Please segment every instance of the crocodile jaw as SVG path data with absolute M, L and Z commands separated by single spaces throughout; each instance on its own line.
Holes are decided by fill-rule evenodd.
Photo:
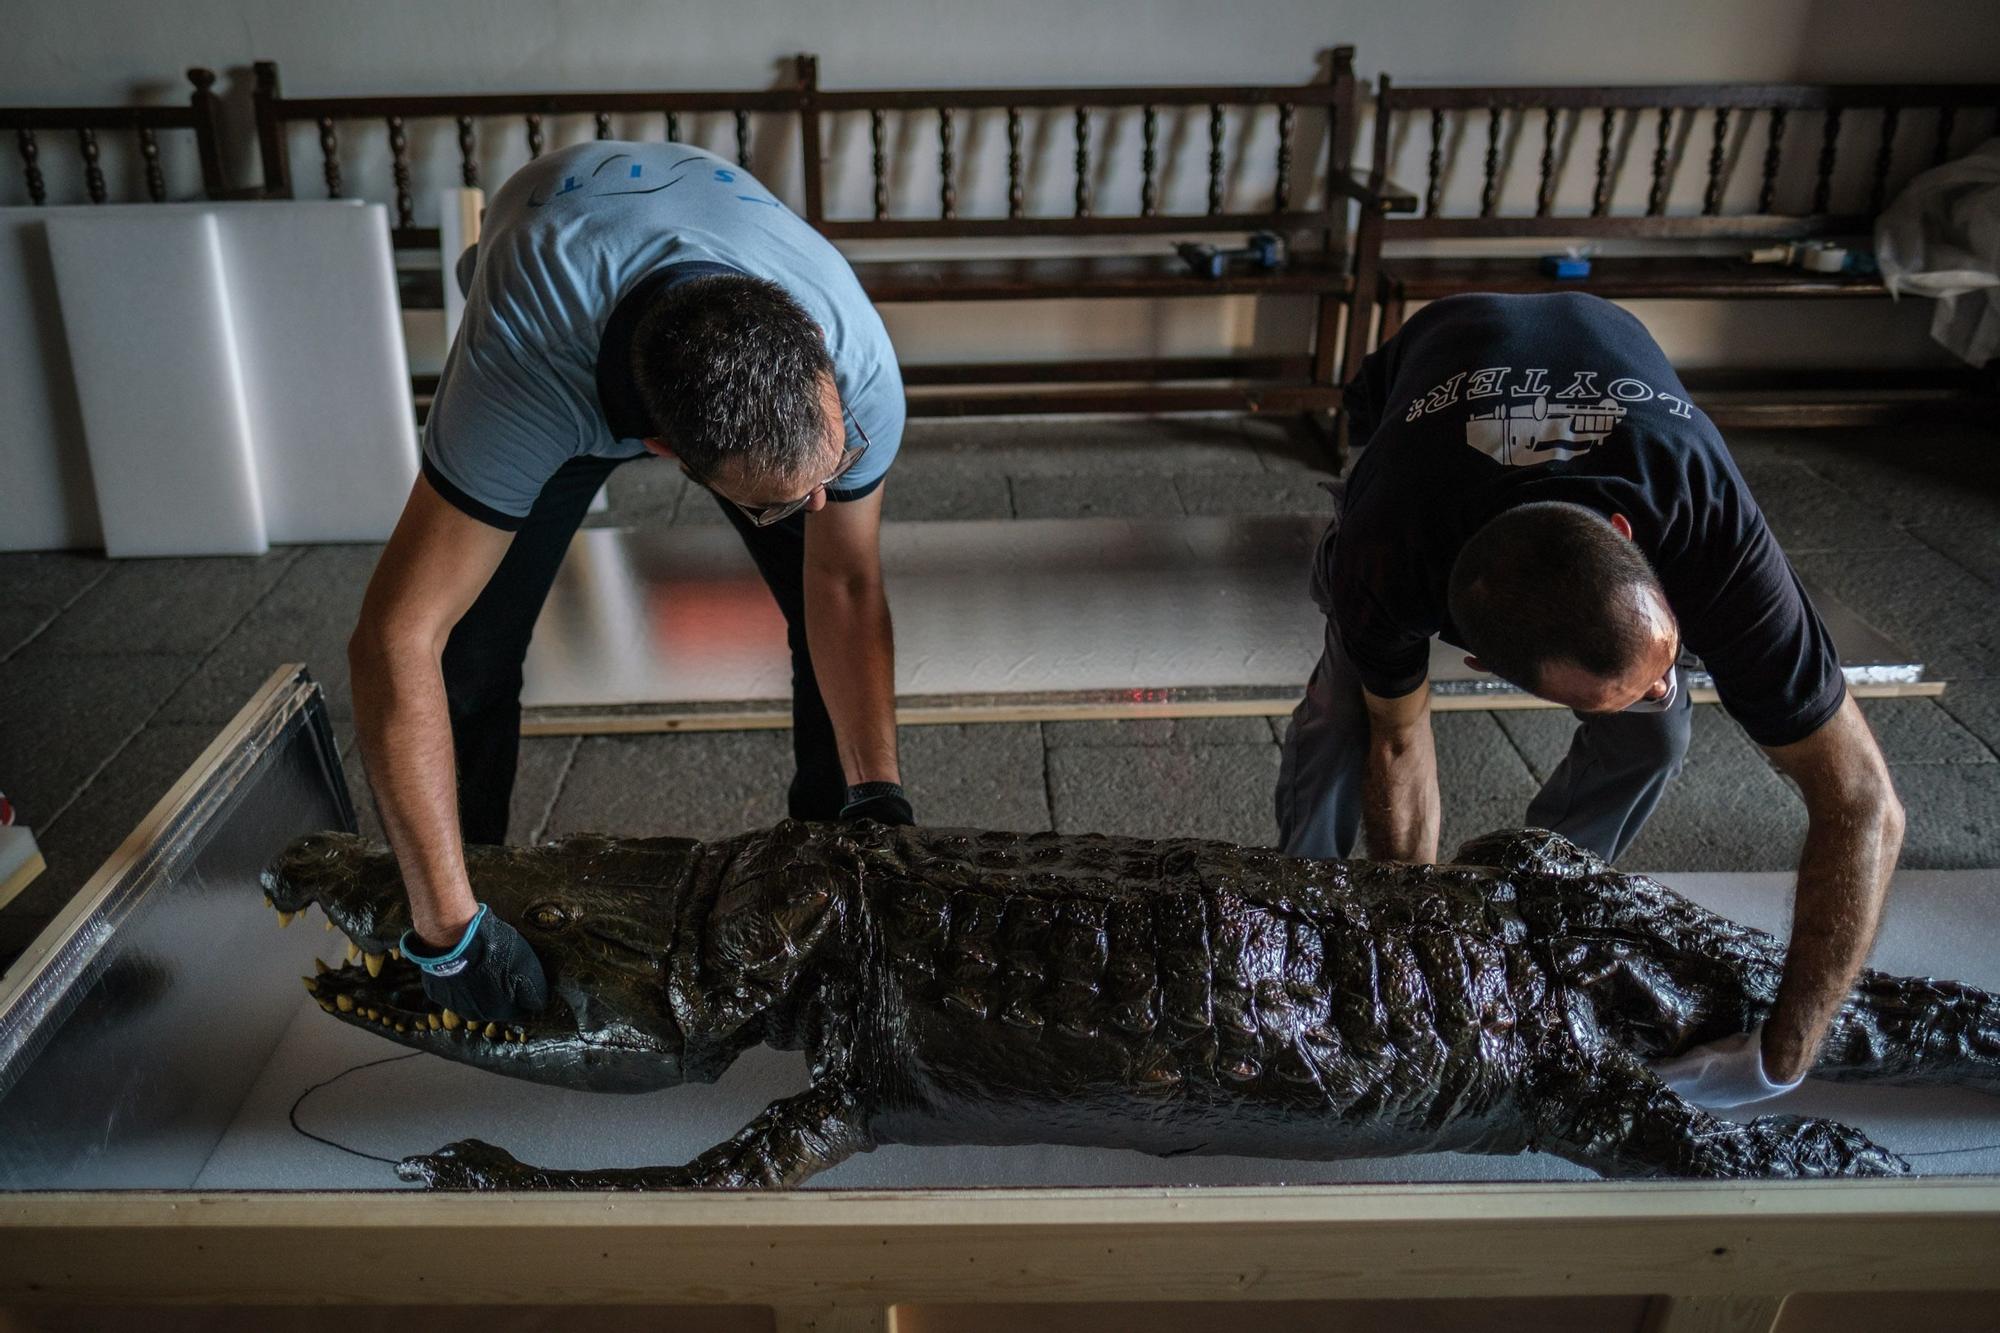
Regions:
M 396 947 L 410 921 L 404 891 L 386 850 L 349 835 L 325 834 L 297 842 L 263 878 L 264 894 L 284 927 L 319 905 L 330 929 L 338 929 L 347 939 L 347 959 L 337 968 L 316 960 L 316 974 L 302 978 L 307 991 L 330 1016 L 411 1048 L 511 1077 L 588 1091 L 649 1091 L 681 1082 L 678 1031 L 670 1021 L 660 1021 L 651 1005 L 638 1005 L 629 1013 L 609 1011 L 601 996 L 586 993 L 576 980 L 581 952 L 567 941 L 539 938 L 500 884 L 477 886 L 492 912 L 531 938 L 551 986 L 546 1009 L 503 1023 L 474 1021 L 433 1003 L 422 989 L 423 974 Z

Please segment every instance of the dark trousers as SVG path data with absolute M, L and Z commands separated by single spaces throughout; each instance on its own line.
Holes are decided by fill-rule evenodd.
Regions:
M 600 486 L 620 461 L 585 456 L 563 465 L 545 486 L 485 589 L 451 633 L 442 660 L 457 766 L 462 837 L 470 844 L 505 843 L 519 747 L 522 670 L 534 625 L 572 539 Z M 785 617 L 793 666 L 793 741 L 796 769 L 788 794 L 789 813 L 797 819 L 833 819 L 845 802 L 846 786 L 831 723 L 816 681 L 804 632 L 804 513 L 759 530 L 730 503 L 711 496 L 735 526 Z M 670 466 L 650 458 L 641 466 Z

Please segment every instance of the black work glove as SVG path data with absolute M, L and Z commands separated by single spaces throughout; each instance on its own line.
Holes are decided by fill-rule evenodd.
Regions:
M 413 932 L 405 932 L 400 945 L 403 956 L 421 970 L 423 991 L 432 1002 L 467 1019 L 510 1022 L 546 1006 L 549 991 L 541 961 L 520 933 L 482 905 L 455 948 L 439 954 Z
M 911 804 L 899 783 L 887 781 L 873 781 L 850 786 L 847 790 L 847 802 L 840 811 L 840 819 L 844 821 L 867 819 L 891 826 L 910 826 L 916 823 Z

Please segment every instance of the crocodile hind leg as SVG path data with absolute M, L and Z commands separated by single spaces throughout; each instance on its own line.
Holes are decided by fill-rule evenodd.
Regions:
M 1909 1165 L 1853 1128 L 1831 1120 L 1789 1116 L 1768 1116 L 1743 1124 L 1720 1120 L 1685 1100 L 1624 1052 L 1608 1051 L 1597 1061 L 1546 1071 L 1532 1080 L 1534 1139 L 1532 1145 L 1612 1177 L 1809 1178 L 1900 1175 L 1909 1173 Z
M 461 1140 L 432 1153 L 405 1159 L 396 1168 L 401 1178 L 445 1190 L 572 1190 L 741 1189 L 792 1186 L 872 1146 L 860 1102 L 837 1085 L 822 1085 L 772 1104 L 733 1137 L 680 1166 L 571 1170 L 543 1168 L 521 1163 L 504 1150 L 478 1140 Z

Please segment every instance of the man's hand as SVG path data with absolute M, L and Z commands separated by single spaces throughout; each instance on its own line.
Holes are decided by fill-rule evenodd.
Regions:
M 1437 859 L 1441 807 L 1433 732 L 1430 723 L 1430 692 L 1427 680 L 1409 693 L 1390 700 L 1362 691 L 1370 725 L 1364 789 L 1363 824 L 1370 856 L 1383 860 L 1430 863 Z
M 404 957 L 422 971 L 424 993 L 434 1003 L 468 1019 L 510 1022 L 546 1007 L 549 989 L 540 960 L 517 930 L 494 915 L 482 903 L 464 933 L 450 949 L 440 950 L 413 931 L 405 933 L 400 944 Z
M 840 811 L 842 821 L 869 819 L 886 825 L 909 826 L 916 823 L 912 806 L 899 782 L 873 781 L 850 786 L 847 793 L 847 802 Z
M 1850 696 L 1820 729 L 1802 741 L 1765 751 L 1798 787 L 1808 811 L 1809 825 L 1799 867 L 1787 961 L 1775 1005 L 1763 1026 L 1761 1048 L 1764 1068 L 1775 1082 L 1794 1081 L 1810 1068 L 1833 1017 L 1848 996 L 1872 946 L 1904 833 L 1904 813 L 1875 740 Z
M 1729 1108 L 1767 1100 L 1794 1089 L 1803 1079 L 1803 1073 L 1783 1082 L 1773 1080 L 1762 1056 L 1762 1026 L 1754 1030 L 1700 1046 L 1651 1066 L 1652 1072 L 1683 1097 L 1704 1107 Z

